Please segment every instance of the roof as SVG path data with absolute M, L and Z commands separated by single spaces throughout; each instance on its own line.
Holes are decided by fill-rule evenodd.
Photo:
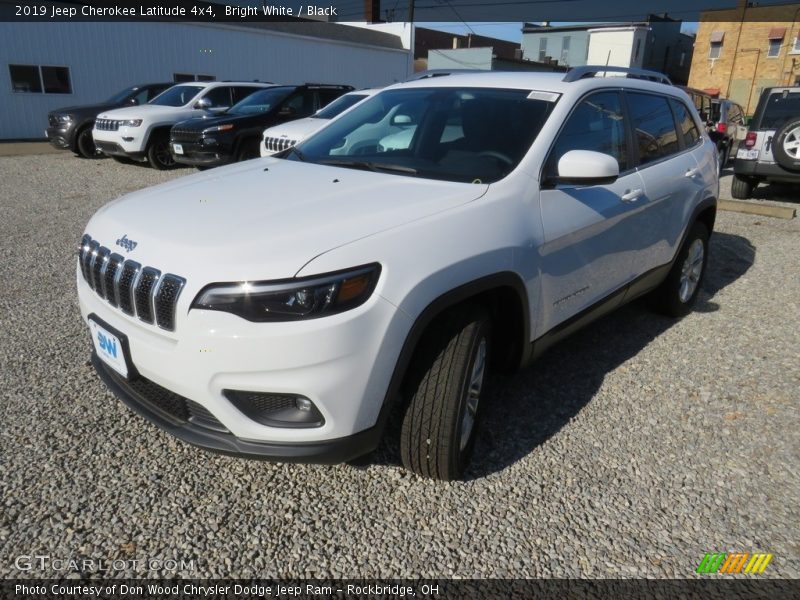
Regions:
M 337 23 L 311 20 L 297 19 L 293 21 L 254 21 L 244 20 L 234 23 L 224 23 L 228 25 L 301 36 L 336 41 L 400 50 L 404 50 L 401 38 L 392 34 L 367 28 L 344 25 Z
M 648 22 L 631 22 L 629 23 L 598 23 L 558 26 L 546 26 L 536 25 L 529 23 L 524 23 L 522 33 L 552 33 L 575 31 L 588 31 L 592 29 L 599 29 L 638 26 L 647 26 Z

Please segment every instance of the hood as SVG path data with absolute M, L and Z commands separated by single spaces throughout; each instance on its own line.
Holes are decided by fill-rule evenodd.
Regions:
M 265 136 L 270 137 L 285 138 L 297 141 L 304 139 L 331 122 L 331 120 L 309 117 L 286 123 L 267 129 L 264 133 Z
M 232 123 L 238 126 L 243 127 L 260 122 L 264 123 L 271 121 L 271 116 L 268 112 L 256 115 L 237 115 L 225 113 L 223 114 L 206 116 L 193 118 L 179 123 L 181 129 L 196 131 L 201 131 L 217 125 Z
M 99 114 L 98 118 L 119 120 L 132 119 L 147 117 L 156 117 L 162 114 L 169 115 L 173 115 L 182 112 L 192 112 L 192 107 L 175 107 L 146 104 L 114 109 Z
M 486 192 L 488 185 L 447 182 L 268 158 L 248 161 L 189 176 L 124 196 L 100 209 L 89 222 L 86 232 L 101 244 L 136 262 L 186 277 L 188 288 L 198 288 L 210 282 L 292 278 L 308 261 L 332 249 L 354 241 L 455 207 L 478 198 Z M 116 242 L 124 237 L 137 244 L 129 253 Z M 363 262 L 370 262 L 378 257 L 365 256 Z
M 48 114 L 56 115 L 59 114 L 69 114 L 74 115 L 80 118 L 93 117 L 103 111 L 109 111 L 121 106 L 118 104 L 100 103 L 96 104 L 73 106 L 50 110 Z

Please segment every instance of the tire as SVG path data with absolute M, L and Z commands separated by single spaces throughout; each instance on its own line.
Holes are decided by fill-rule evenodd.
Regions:
M 152 138 L 147 148 L 146 153 L 149 164 L 156 170 L 166 170 L 175 168 L 176 162 L 172 156 L 169 149 L 169 142 L 168 137 L 163 135 Z
M 259 140 L 243 140 L 240 145 L 236 157 L 237 162 L 254 159 L 260 157 Z
M 402 423 L 400 446 L 402 463 L 408 469 L 422 476 L 443 480 L 453 480 L 461 477 L 470 460 L 482 411 L 481 396 L 484 390 L 490 347 L 491 324 L 487 313 L 478 307 L 464 307 L 455 308 L 437 320 L 421 340 L 410 367 L 404 390 L 410 399 Z
M 705 275 L 708 258 L 708 246 L 709 232 L 705 225 L 698 221 L 693 224 L 666 279 L 652 294 L 653 304 L 658 311 L 673 317 L 681 317 L 691 312 L 701 287 Z
M 777 163 L 785 169 L 793 172 L 800 173 L 800 118 L 793 118 L 784 123 L 776 132 L 773 139 L 772 148 L 774 158 Z
M 97 158 L 98 156 L 97 150 L 92 135 L 92 124 L 85 126 L 76 134 L 76 140 L 75 147 L 77 152 L 81 157 L 89 159 Z
M 735 174 L 734 175 L 731 185 L 731 195 L 736 199 L 747 199 L 751 197 L 754 187 L 752 180 L 744 178 Z

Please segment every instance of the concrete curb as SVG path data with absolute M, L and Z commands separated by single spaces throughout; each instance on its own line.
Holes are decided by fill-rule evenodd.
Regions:
M 787 206 L 781 206 L 757 202 L 721 199 L 718 203 L 718 208 L 722 210 L 785 219 L 793 219 L 796 215 L 796 208 Z

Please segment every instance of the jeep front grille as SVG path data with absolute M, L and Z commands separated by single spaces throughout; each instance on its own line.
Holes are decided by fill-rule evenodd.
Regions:
M 163 329 L 170 331 L 175 330 L 175 316 L 178 299 L 185 284 L 185 278 L 169 273 L 162 275 L 160 270 L 150 267 L 145 267 L 116 253 L 112 253 L 108 248 L 101 246 L 88 235 L 84 235 L 78 251 L 79 266 L 83 277 L 87 284 L 100 296 L 129 315 L 136 316 L 144 322 L 154 324 Z
M 269 137 L 264 138 L 264 144 L 267 151 L 274 152 L 278 152 L 286 149 L 293 146 L 297 143 L 296 140 L 293 140 L 285 138 Z
M 119 121 L 111 119 L 96 119 L 95 124 L 95 129 L 105 131 L 117 131 L 119 128 Z

